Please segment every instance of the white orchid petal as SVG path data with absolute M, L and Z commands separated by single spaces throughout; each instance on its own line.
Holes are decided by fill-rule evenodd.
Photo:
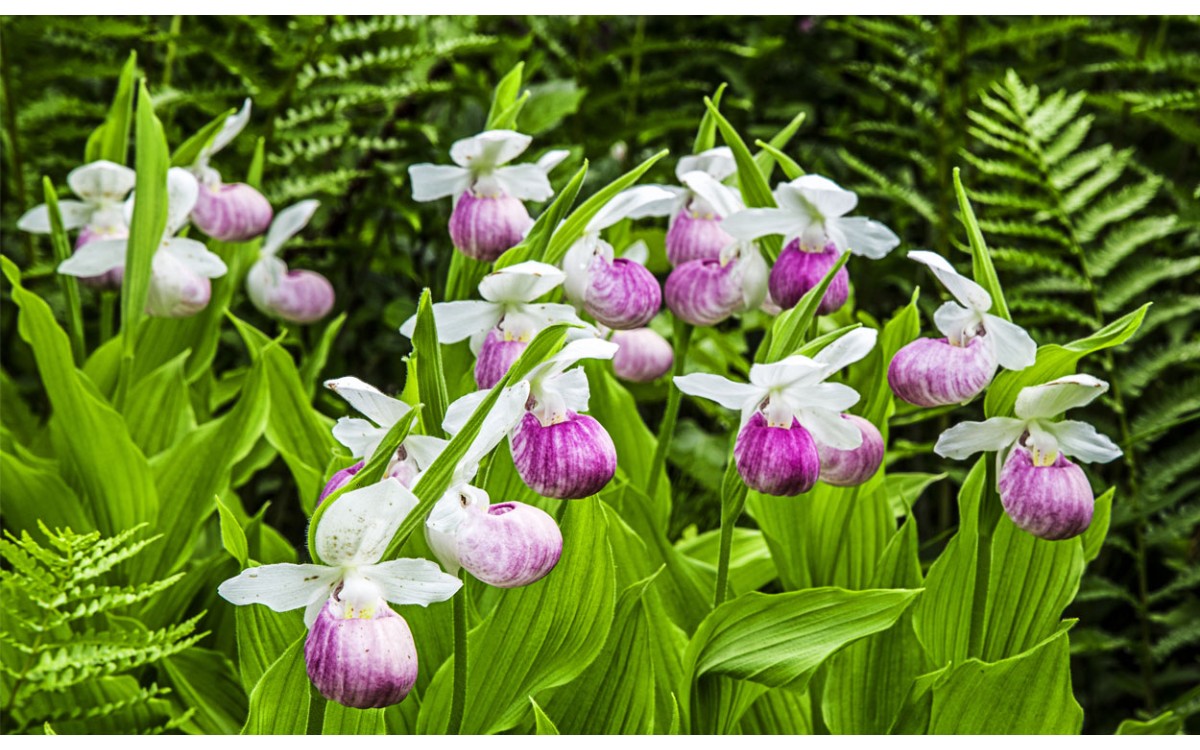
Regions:
M 561 163 L 570 155 L 570 150 L 558 149 L 546 152 L 543 156 L 538 159 L 536 163 L 537 167 L 547 174 L 557 167 Z
M 1037 344 L 1025 330 L 1016 324 L 994 315 L 984 314 L 983 323 L 997 356 L 997 360 L 1001 366 L 1009 370 L 1021 370 L 1034 364 L 1037 351 Z
M 863 438 L 860 430 L 852 421 L 842 418 L 841 410 L 811 407 L 796 409 L 796 418 L 818 443 L 840 450 L 852 450 L 861 446 Z
M 1122 450 L 1108 437 L 1097 432 L 1094 426 L 1080 421 L 1067 420 L 1059 422 L 1040 422 L 1041 427 L 1055 436 L 1059 450 L 1065 454 L 1087 463 L 1106 463 L 1123 455 Z
M 167 218 L 165 234 L 169 236 L 177 233 L 187 222 L 188 218 L 198 199 L 200 186 L 195 176 L 189 171 L 182 168 L 174 167 L 168 170 L 167 179 Z
M 740 410 L 748 406 L 755 407 L 766 395 L 766 390 L 754 385 L 738 383 L 717 375 L 708 373 L 695 373 L 678 377 L 673 378 L 676 387 L 683 393 L 712 401 L 728 409 Z
M 818 383 L 801 385 L 782 389 L 781 394 L 784 401 L 795 410 L 807 408 L 820 408 L 844 413 L 860 401 L 860 394 L 852 387 L 839 383 Z
M 387 601 L 401 605 L 425 605 L 450 599 L 462 586 L 461 580 L 442 571 L 436 563 L 422 559 L 398 559 L 360 568 L 358 574 L 379 587 Z
M 1024 420 L 1007 417 L 995 417 L 982 422 L 962 422 L 941 434 L 933 450 L 939 455 L 947 458 L 964 459 L 975 453 L 983 451 L 1001 451 L 1016 442 L 1026 430 L 1026 424 Z
M 875 346 L 878 338 L 878 331 L 870 328 L 858 328 L 847 333 L 828 345 L 813 357 L 813 361 L 821 364 L 827 374 L 831 374 L 853 363 L 860 361 L 870 353 Z
M 376 426 L 363 419 L 347 417 L 340 417 L 332 429 L 332 434 L 337 441 L 351 451 L 352 456 L 356 458 L 370 458 L 379 444 L 387 434 L 387 430 Z
M 220 151 L 239 135 L 248 123 L 251 115 L 252 104 L 251 99 L 247 98 L 238 112 L 228 117 L 220 130 L 203 152 L 202 159 L 206 160 Z
M 802 355 L 793 355 L 774 363 L 756 364 L 751 367 L 749 378 L 751 383 L 764 389 L 780 388 L 796 384 L 811 384 L 819 382 L 826 377 L 826 366 Z
M 267 255 L 274 255 L 282 245 L 306 226 L 319 206 L 319 201 L 310 199 L 302 201 L 291 206 L 278 213 L 271 225 L 260 250 L 260 254 Z
M 91 204 L 70 200 L 59 200 L 58 204 L 64 230 L 69 230 L 79 228 L 89 223 L 96 208 Z M 46 234 L 50 233 L 51 229 L 48 206 L 42 203 L 29 210 L 18 219 L 17 228 L 22 231 L 33 233 Z
M 711 207 L 719 217 L 724 218 L 735 214 L 745 208 L 739 196 L 733 191 L 705 172 L 695 171 L 683 175 L 680 180 L 695 194 Z
M 94 240 L 75 251 L 73 255 L 58 266 L 57 271 L 62 274 L 85 278 L 99 275 L 124 265 L 127 248 L 127 239 Z
M 553 401 L 556 405 L 560 403 L 566 409 L 579 413 L 589 411 L 590 389 L 587 377 L 583 368 L 575 368 L 564 372 L 552 374 L 540 382 L 535 396 L 540 401 Z
M 526 261 L 500 269 L 485 276 L 478 286 L 481 297 L 491 302 L 531 302 L 548 293 L 565 281 L 565 273 L 557 267 L 537 261 Z
M 929 251 L 917 250 L 908 252 L 907 257 L 927 266 L 952 295 L 963 305 L 978 312 L 985 312 L 992 307 L 991 297 L 983 287 L 957 272 L 951 264 L 941 256 Z
M 478 433 L 461 460 L 455 473 L 455 481 L 460 482 L 469 482 L 475 475 L 479 462 L 502 442 L 509 432 L 523 417 L 531 388 L 528 382 L 520 381 L 502 392 L 499 398 L 485 417 Z M 486 396 L 487 391 L 479 391 Z
M 644 266 L 649 261 L 649 248 L 644 240 L 638 240 L 627 246 L 620 257 Z
M 884 257 L 899 245 L 900 241 L 899 237 L 882 223 L 863 217 L 848 217 L 831 221 L 842 236 L 837 239 L 839 249 L 847 250 L 853 254 L 873 259 L 880 259 Z
M 654 185 L 642 185 L 625 190 L 615 196 L 598 211 L 588 223 L 586 227 L 586 232 L 598 232 L 634 215 L 648 206 L 667 201 L 674 201 L 676 194 Z
M 428 468 L 448 445 L 448 441 L 436 437 L 421 435 L 410 435 L 404 440 L 403 445 L 408 456 L 416 465 L 418 471 L 423 471 Z
M 653 185 L 669 194 L 669 198 L 663 194 L 658 200 L 648 201 L 629 212 L 625 218 L 638 219 L 650 217 L 673 216 L 685 205 L 689 196 L 689 191 L 682 187 L 667 185 Z
M 857 206 L 857 198 L 856 194 L 839 186 L 831 180 L 819 175 L 812 174 L 799 177 L 785 185 L 801 196 L 808 202 L 818 217 L 823 220 L 828 220 L 843 216 Z
M 737 170 L 736 163 L 730 148 L 725 145 L 704 151 L 699 154 L 683 156 L 679 159 L 676 169 L 676 176 L 682 182 L 683 175 L 695 171 L 705 172 L 718 181 L 722 181 L 734 174 Z
M 167 253 L 174 257 L 190 271 L 199 276 L 207 278 L 217 278 L 224 275 L 228 269 L 221 257 L 208 250 L 204 244 L 196 240 L 180 237 L 174 237 L 167 240 L 159 249 L 159 253 Z M 89 243 L 86 247 L 95 243 Z
M 225 580 L 218 588 L 218 594 L 229 602 L 239 605 L 262 604 L 275 611 L 284 612 L 307 605 L 315 599 L 323 600 L 341 577 L 341 573 L 337 568 L 322 565 L 281 563 L 250 568 L 242 571 L 238 576 Z
M 386 479 L 380 482 L 341 495 L 320 517 L 315 535 L 315 549 L 320 558 L 330 565 L 343 566 L 371 565 L 379 561 L 403 520 L 418 503 L 417 498 L 396 479 Z
M 411 408 L 407 403 L 388 396 L 375 387 L 355 377 L 344 377 L 325 381 L 324 385 L 347 401 L 351 406 L 383 428 L 389 429 L 407 414 Z
M 408 168 L 413 200 L 420 202 L 426 202 L 450 196 L 457 196 L 463 193 L 470 187 L 472 178 L 470 170 L 449 165 L 415 164 Z
M 770 235 L 796 236 L 810 225 L 810 221 L 804 217 L 780 208 L 754 208 L 737 212 L 725 218 L 721 223 L 721 229 L 736 239 L 747 241 Z
M 487 398 L 489 391 L 476 391 L 467 394 L 452 402 L 448 407 L 442 425 L 443 430 L 451 436 L 456 435 L 461 430 L 483 401 Z
M 938 330 L 954 345 L 963 345 L 964 340 L 973 335 L 983 319 L 983 313 L 964 307 L 955 301 L 945 301 L 934 313 L 934 323 Z
M 478 333 L 485 332 L 498 324 L 503 314 L 503 307 L 497 303 L 481 301 L 464 300 L 451 302 L 437 303 L 432 306 L 434 321 L 440 343 L 449 344 L 464 340 Z M 399 330 L 401 334 L 411 339 L 415 331 L 416 315 L 403 322 Z
M 1110 385 L 1106 382 L 1088 374 L 1075 374 L 1056 379 L 1041 385 L 1026 387 L 1019 392 L 1015 404 L 1015 412 L 1021 419 L 1054 418 L 1070 409 L 1085 406 L 1108 391 Z
M 101 160 L 84 165 L 73 170 L 67 175 L 67 181 L 74 194 L 95 205 L 120 203 L 134 187 L 136 180 L 134 169 L 105 160 Z
M 538 164 L 521 164 L 497 169 L 491 176 L 499 188 L 505 193 L 520 200 L 544 201 L 553 196 L 554 192 L 545 171 Z
M 532 141 L 531 136 L 508 130 L 490 130 L 456 142 L 451 145 L 450 156 L 454 163 L 475 173 L 487 172 L 514 159 L 526 150 Z

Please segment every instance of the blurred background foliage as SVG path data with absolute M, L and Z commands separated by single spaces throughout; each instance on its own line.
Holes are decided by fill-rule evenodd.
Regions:
M 323 208 L 287 253 L 294 266 L 318 269 L 333 281 L 344 322 L 321 376 L 354 374 L 391 392 L 402 388 L 408 341 L 396 333 L 424 286 L 442 289 L 453 251 L 445 228 L 450 202 L 415 204 L 410 198 L 406 167 L 416 162 L 446 163 L 449 143 L 482 130 L 495 81 L 522 59 L 530 92 L 520 129 L 535 136 L 534 156 L 555 146 L 573 149 L 560 181 L 585 157 L 591 161 L 585 195 L 664 146 L 677 155 L 689 152 L 704 97 L 728 81 L 722 109 L 748 139 L 770 137 L 801 111 L 808 115 L 789 152 L 801 165 L 859 192 L 863 212 L 890 225 L 903 239 L 902 250 L 924 246 L 953 257 L 963 245 L 950 171 L 961 166 L 1015 315 L 1043 343 L 1070 341 L 1147 301 L 1155 302 L 1138 336 L 1103 364 L 1113 391 L 1085 417 L 1123 445 L 1125 460 L 1091 470 L 1095 484 L 1119 484 L 1108 545 L 1087 575 L 1073 609 L 1074 691 L 1086 712 L 1085 732 L 1111 732 L 1122 719 L 1172 709 L 1184 717 L 1200 712 L 1200 365 L 1200 21 L 1196 18 L 862 18 L 328 17 L 212 17 L 5 18 L 0 33 L 3 157 L 3 251 L 26 269 L 27 284 L 55 303 L 49 243 L 16 233 L 17 216 L 41 200 L 42 174 L 65 191 L 65 174 L 82 161 L 84 142 L 106 111 L 119 70 L 133 49 L 173 146 L 248 95 L 255 103 L 250 133 L 217 158 L 227 175 L 244 172 L 258 136 L 266 140 L 265 192 L 277 210 L 302 198 L 319 198 Z M 730 416 L 686 402 L 672 454 L 679 533 L 715 528 Z M 939 296 L 899 251 L 883 262 L 851 261 L 860 313 L 886 320 L 922 283 L 927 332 Z M 906 470 L 965 471 L 936 459 L 929 447 L 949 421 L 944 410 L 901 411 L 893 420 L 891 460 Z M 6 294 L 1 342 L 5 391 L 36 395 L 39 385 Z M 930 560 L 954 530 L 954 486 L 947 482 L 916 507 Z M 745 343 L 735 329 L 708 333 L 693 350 L 697 368 L 745 370 Z M 250 508 L 293 488 L 279 461 L 243 497 Z M 667 387 L 662 383 L 634 389 L 650 425 L 656 424 Z M 319 346 L 323 326 L 287 332 L 289 344 L 306 353 Z M 673 157 L 657 165 L 649 181 L 673 182 Z M 636 235 L 660 246 L 664 230 L 641 223 Z M 244 302 L 238 312 L 268 330 L 273 326 Z M 321 394 L 317 406 L 337 416 L 343 407 Z M 303 516 L 276 525 L 300 533 Z

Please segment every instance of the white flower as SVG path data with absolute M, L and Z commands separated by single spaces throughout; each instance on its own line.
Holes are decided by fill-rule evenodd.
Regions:
M 841 414 L 858 402 L 859 394 L 848 385 L 823 382 L 838 370 L 865 357 L 875 345 L 878 331 L 861 327 L 841 337 L 813 357 L 794 355 L 772 364 L 756 364 L 750 369 L 749 384 L 738 383 L 714 374 L 698 373 L 673 378 L 676 386 L 684 393 L 713 401 L 726 408 L 741 410 L 741 425 L 745 424 L 755 412 L 761 410 L 770 426 L 791 427 L 793 416 L 820 443 L 843 450 L 855 449 L 861 444 L 862 434 L 852 422 L 841 418 Z
M 988 312 L 992 306 L 992 298 L 980 285 L 961 275 L 942 257 L 929 251 L 910 251 L 908 257 L 926 265 L 959 302 L 945 302 L 934 314 L 935 325 L 952 345 L 964 346 L 982 330 L 993 347 L 999 364 L 1009 370 L 1021 370 L 1033 364 L 1036 358 L 1037 345 L 1025 330 L 1013 323 Z
M 189 306 L 194 300 L 179 300 L 179 294 L 190 294 L 193 290 L 187 289 L 195 279 L 210 279 L 225 275 L 227 267 L 220 257 L 209 251 L 203 243 L 192 239 L 174 236 L 186 223 L 198 196 L 199 186 L 194 175 L 181 168 L 170 168 L 167 177 L 167 219 L 162 241 L 153 258 L 151 285 L 146 308 L 155 314 L 172 315 L 177 305 Z M 58 272 L 79 277 L 93 277 L 124 265 L 129 238 L 95 240 L 85 245 L 58 266 Z M 136 194 L 126 202 L 125 211 L 131 217 Z M 207 303 L 208 293 L 204 290 L 202 307 Z
M 372 617 L 381 599 L 397 604 L 427 604 L 447 600 L 459 590 L 461 582 L 428 560 L 404 559 L 379 562 L 406 515 L 418 504 L 417 498 L 396 480 L 385 481 L 343 494 L 320 518 L 314 539 L 315 553 L 325 564 L 275 564 L 250 568 L 221 584 L 217 592 L 227 600 L 238 605 L 259 603 L 279 612 L 305 607 L 305 624 L 310 626 L 332 593 L 345 605 L 346 617 Z
M 802 250 L 819 253 L 829 244 L 834 244 L 839 252 L 848 252 L 875 259 L 882 258 L 899 244 L 899 238 L 884 225 L 864 217 L 844 217 L 857 206 L 857 195 L 818 175 L 804 175 L 790 182 L 778 185 L 774 193 L 778 208 L 754 208 L 739 212 L 723 221 L 722 228 L 731 235 L 743 240 L 751 240 L 767 235 L 783 235 L 785 246 L 793 240 L 798 240 Z
M 341 417 L 333 429 L 334 438 L 350 450 L 353 457 L 369 460 L 391 428 L 412 409 L 407 403 L 386 395 L 373 386 L 355 377 L 344 377 L 326 381 L 325 386 L 342 397 L 353 407 L 371 421 L 357 418 Z M 414 473 L 425 470 L 445 447 L 447 441 L 431 436 L 411 434 L 402 442 L 408 460 L 415 464 Z
M 64 229 L 69 230 L 89 226 L 101 231 L 124 226 L 126 222 L 122 206 L 126 196 L 134 187 L 136 179 L 134 171 L 130 168 L 107 161 L 101 160 L 76 168 L 68 174 L 67 181 L 72 190 L 83 201 L 63 200 L 57 201 Z M 46 204 L 41 204 L 23 214 L 16 225 L 22 231 L 45 234 L 50 232 L 49 212 Z
M 409 170 L 414 200 L 423 202 L 450 196 L 456 197 L 469 190 L 479 196 L 495 197 L 504 194 L 523 200 L 545 200 L 554 194 L 546 174 L 568 155 L 568 151 L 558 150 L 549 152 L 536 163 L 511 166 L 503 166 L 523 153 L 531 143 L 531 137 L 511 130 L 491 130 L 456 142 L 451 146 L 450 157 L 458 166 L 424 164 L 412 165 Z
M 219 172 L 208 166 L 209 160 L 231 142 L 245 127 L 249 121 L 251 113 L 251 98 L 246 98 L 240 111 L 226 118 L 222 128 L 200 152 L 191 169 L 202 185 L 211 186 L 220 185 L 222 181 Z
M 701 214 L 712 214 L 722 219 L 745 208 L 736 190 L 721 183 L 736 172 L 736 164 L 731 151 L 728 147 L 717 147 L 698 154 L 684 156 L 677 162 L 676 177 L 685 187 L 669 186 L 654 186 L 671 193 L 629 215 L 631 219 L 649 216 L 674 216 L 690 205 L 692 211 Z
M 994 417 L 983 422 L 965 422 L 952 427 L 941 435 L 934 449 L 936 453 L 946 458 L 963 459 L 980 451 L 998 451 L 998 459 L 1028 432 L 1028 440 L 1024 443 L 1030 450 L 1035 466 L 1049 466 L 1055 462 L 1059 453 L 1077 458 L 1085 462 L 1108 462 L 1122 455 L 1122 450 L 1088 423 L 1070 420 L 1054 421 L 1064 411 L 1086 405 L 1107 391 L 1109 384 L 1090 375 L 1078 374 L 1060 378 L 1042 385 L 1023 388 L 1018 395 L 1014 409 L 1016 417 Z
M 477 353 L 484 336 L 503 321 L 504 331 L 515 339 L 528 340 L 545 327 L 556 322 L 582 323 L 572 306 L 559 303 L 532 303 L 560 285 L 565 277 L 562 271 L 551 265 L 535 261 L 527 261 L 500 269 L 484 277 L 478 288 L 484 301 L 452 301 L 433 305 L 434 320 L 440 342 L 446 344 L 472 338 L 472 350 Z M 416 317 L 412 316 L 400 327 L 401 334 L 411 338 L 415 329 Z

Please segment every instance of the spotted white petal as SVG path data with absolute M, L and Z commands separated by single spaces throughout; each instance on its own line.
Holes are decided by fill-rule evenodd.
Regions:
M 975 453 L 985 451 L 1001 451 L 1016 442 L 1027 428 L 1024 420 L 1007 417 L 995 417 L 982 422 L 962 422 L 941 434 L 933 450 L 939 455 L 947 458 L 964 459 Z
M 900 244 L 898 236 L 882 223 L 863 217 L 847 217 L 834 220 L 827 223 L 827 230 L 839 249 L 846 250 L 856 255 L 874 259 L 883 258 Z
M 127 239 L 114 239 L 112 240 L 99 240 L 88 243 L 74 252 L 71 257 L 59 264 L 57 269 L 59 273 L 80 277 L 96 276 L 124 265 L 127 246 Z
M 457 196 L 465 192 L 471 186 L 472 176 L 470 171 L 461 167 L 447 165 L 417 164 L 409 167 L 408 171 L 414 200 L 420 202 L 430 201 L 449 196 Z
M 207 278 L 217 278 L 224 275 L 227 271 L 227 267 L 223 260 L 217 255 L 208 250 L 204 244 L 196 240 L 182 237 L 172 237 L 164 242 L 157 253 L 162 254 L 168 254 L 177 260 L 190 271 L 199 276 Z M 93 244 L 89 243 L 85 248 Z
M 525 261 L 493 272 L 484 277 L 478 288 L 481 296 L 486 300 L 493 302 L 531 302 L 548 293 L 561 284 L 565 278 L 564 272 L 554 266 L 536 261 Z
M 642 185 L 625 190 L 615 196 L 596 213 L 586 226 L 586 232 L 598 232 L 632 216 L 649 206 L 675 200 L 675 194 L 661 187 L 653 185 Z
M 427 606 L 432 603 L 449 600 L 461 587 L 462 583 L 457 577 L 446 574 L 438 565 L 428 560 L 403 558 L 360 568 L 358 573 L 379 588 L 384 599 L 395 604 Z
M 332 434 L 337 441 L 348 449 L 355 458 L 370 458 L 373 454 L 375 449 L 387 434 L 387 429 L 378 427 L 364 419 L 345 417 L 340 417 L 332 429 Z
M 548 179 L 546 171 L 537 164 L 522 164 L 514 166 L 500 168 L 493 173 L 492 178 L 500 189 L 509 195 L 521 200 L 545 201 L 553 195 L 553 189 Z
M 302 201 L 291 206 L 278 213 L 272 223 L 260 250 L 261 255 L 272 255 L 278 252 L 281 246 L 306 226 L 319 206 L 319 201 L 310 199 Z
M 385 480 L 341 495 L 319 518 L 314 545 L 318 556 L 327 564 L 338 566 L 357 566 L 374 564 L 379 561 L 403 520 L 418 503 L 417 498 L 396 479 Z
M 983 316 L 985 329 L 990 338 L 1000 365 L 1009 370 L 1021 370 L 1034 364 L 1036 358 L 1037 344 L 1026 331 L 1016 324 L 994 315 L 986 314 Z
M 468 338 L 477 333 L 485 332 L 498 324 L 503 314 L 503 306 L 493 302 L 464 300 L 433 304 L 432 310 L 439 341 L 443 344 L 454 343 Z M 398 332 L 411 339 L 415 330 L 416 316 L 414 315 L 402 324 Z
M 680 180 L 696 195 L 709 205 L 720 218 L 731 216 L 744 209 L 741 199 L 736 193 L 705 172 L 697 171 L 684 174 Z
M 1122 456 L 1122 450 L 1108 437 L 1097 432 L 1094 426 L 1080 421 L 1067 420 L 1059 422 L 1040 422 L 1041 427 L 1055 436 L 1059 450 L 1065 454 L 1087 463 L 1105 463 Z
M 936 277 L 959 302 L 966 307 L 979 312 L 985 312 L 992 307 L 991 297 L 983 287 L 958 273 L 948 261 L 933 252 L 918 250 L 909 252 L 907 257 L 928 266 Z
M 676 169 L 676 175 L 682 183 L 683 176 L 689 172 L 698 171 L 705 172 L 717 180 L 722 181 L 736 173 L 736 164 L 731 149 L 725 145 L 704 151 L 699 154 L 683 156 L 679 159 Z
M 63 228 L 69 230 L 78 228 L 88 224 L 95 210 L 94 206 L 90 204 L 71 200 L 59 200 L 58 204 L 63 223 Z M 48 234 L 51 230 L 48 208 L 44 203 L 29 210 L 18 219 L 17 228 L 22 231 L 33 233 Z
M 1023 419 L 1046 418 L 1054 418 L 1070 409 L 1087 405 L 1108 391 L 1109 383 L 1087 374 L 1076 374 L 1059 378 L 1041 385 L 1026 387 L 1019 392 L 1015 405 L 1015 413 Z
M 262 604 L 275 611 L 284 612 L 308 605 L 315 600 L 323 601 L 341 577 L 341 573 L 337 568 L 322 565 L 281 563 L 245 569 L 237 576 L 224 581 L 218 588 L 218 594 L 231 603 L 239 605 Z
M 135 185 L 136 177 L 133 169 L 105 160 L 100 160 L 74 169 L 68 174 L 67 181 L 74 194 L 94 205 L 113 204 L 122 201 Z
M 711 373 L 694 373 L 687 375 L 674 377 L 673 381 L 678 389 L 683 393 L 712 401 L 728 409 L 741 410 L 748 405 L 753 407 L 766 396 L 766 389 L 759 386 L 735 382 Z
M 476 174 L 489 171 L 514 159 L 526 150 L 532 141 L 531 136 L 508 130 L 490 130 L 456 142 L 451 145 L 450 156 L 453 162 L 461 167 L 469 169 Z
M 389 429 L 407 414 L 411 408 L 407 403 L 388 396 L 375 387 L 355 377 L 343 377 L 325 381 L 325 387 L 333 391 L 343 398 L 355 409 L 381 427 Z
M 840 450 L 854 450 L 862 445 L 862 433 L 854 423 L 842 417 L 840 411 L 823 408 L 807 407 L 796 410 L 796 418 L 818 443 Z

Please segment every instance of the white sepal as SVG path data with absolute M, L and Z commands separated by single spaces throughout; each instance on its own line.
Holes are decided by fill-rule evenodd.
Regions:
M 625 190 L 615 196 L 598 211 L 586 225 L 585 231 L 589 233 L 599 232 L 633 215 L 648 206 L 675 200 L 675 194 L 661 187 L 653 185 L 642 185 Z
M 692 192 L 702 200 L 722 219 L 735 214 L 744 209 L 741 199 L 736 193 L 705 172 L 695 171 L 683 175 L 680 179 Z
M 481 331 L 485 332 L 498 324 L 505 310 L 501 304 L 482 301 L 463 300 L 434 304 L 432 310 L 439 341 L 444 345 L 464 340 Z M 398 332 L 411 339 L 415 331 L 416 316 L 408 318 L 401 326 Z
M 260 255 L 273 255 L 278 252 L 281 246 L 306 226 L 319 206 L 319 201 L 310 199 L 295 204 L 278 213 L 271 225 L 260 250 Z
M 526 150 L 532 141 L 531 136 L 508 130 L 490 130 L 453 143 L 450 150 L 450 158 L 459 166 L 470 170 L 476 174 L 487 172 L 514 159 Z
M 983 318 L 984 328 L 996 354 L 998 363 L 1007 370 L 1019 371 L 1033 365 L 1036 360 L 1037 344 L 1023 328 L 998 316 L 984 313 Z
M 676 176 L 682 183 L 684 174 L 695 171 L 700 171 L 708 174 L 718 181 L 722 181 L 736 173 L 736 163 L 730 148 L 726 146 L 706 150 L 698 154 L 684 156 L 679 159 L 676 169 Z
M 395 604 L 427 606 L 432 603 L 449 600 L 461 587 L 463 583 L 455 576 L 446 574 L 433 562 L 422 559 L 402 558 L 364 567 L 359 570 L 360 574 L 380 590 L 384 599 Z
M 941 256 L 929 251 L 917 250 L 908 252 L 907 257 L 927 266 L 952 295 L 964 306 L 980 313 L 987 312 L 992 306 L 992 299 L 984 288 L 970 279 L 961 275 Z
M 734 382 L 712 373 L 694 373 L 687 375 L 674 377 L 673 381 L 678 389 L 683 393 L 712 401 L 728 409 L 741 410 L 747 404 L 756 405 L 766 394 L 766 390 L 758 386 Z
M 374 564 L 380 560 L 396 531 L 404 519 L 418 503 L 417 498 L 397 480 L 387 479 L 375 484 L 348 492 L 338 497 L 319 519 L 314 541 L 317 554 L 327 564 L 337 566 L 354 566 Z
M 370 419 L 382 428 L 389 429 L 404 417 L 412 407 L 404 402 L 386 395 L 373 386 L 355 377 L 344 377 L 325 381 L 325 387 L 335 392 L 359 412 Z
M 470 188 L 472 181 L 471 171 L 461 167 L 447 165 L 417 164 L 409 167 L 408 171 L 414 200 L 420 202 L 426 202 L 449 196 L 459 196 Z
M 839 450 L 852 450 L 861 446 L 863 438 L 860 430 L 853 422 L 842 418 L 840 411 L 821 408 L 805 408 L 797 410 L 796 418 L 817 442 Z
M 109 161 L 101 160 L 84 165 L 73 170 L 68 174 L 67 181 L 73 193 L 94 206 L 112 205 L 121 202 L 135 185 L 136 175 L 133 169 Z
M 963 422 L 942 433 L 933 449 L 937 454 L 946 458 L 963 459 L 975 453 L 985 451 L 1001 451 L 1016 442 L 1025 431 L 1027 426 L 1024 420 L 1007 417 L 994 417 L 983 422 Z
M 332 434 L 338 442 L 350 450 L 352 456 L 356 458 L 370 458 L 387 433 L 387 429 L 382 429 L 363 419 L 347 417 L 340 417 L 332 429 Z
M 493 302 L 531 302 L 551 291 L 563 282 L 565 274 L 555 266 L 536 261 L 525 261 L 493 272 L 484 277 L 478 288 L 481 296 L 486 300 Z
M 813 360 L 822 366 L 825 377 L 847 366 L 863 359 L 873 350 L 878 338 L 878 330 L 870 328 L 858 328 L 847 333 L 825 347 L 813 357 Z
M 218 595 L 236 605 L 262 604 L 275 611 L 283 612 L 308 605 L 315 600 L 323 602 L 341 576 L 337 568 L 322 565 L 282 563 L 249 568 L 243 571 L 237 576 L 223 582 L 218 588 Z
M 801 233 L 810 224 L 803 220 L 798 220 L 794 214 L 779 208 L 752 208 L 737 212 L 722 220 L 721 229 L 736 239 L 747 241 L 770 235 L 784 235 L 786 243 Z
M 1070 409 L 1085 406 L 1108 391 L 1109 383 L 1087 374 L 1076 374 L 1059 378 L 1041 385 L 1026 387 L 1019 392 L 1015 404 L 1014 410 L 1018 417 L 1025 419 L 1056 417 Z
M 59 264 L 57 271 L 62 274 L 83 277 L 97 276 L 124 265 L 127 248 L 127 239 L 115 239 L 113 240 L 99 240 L 88 243 L 74 252 L 71 257 Z
M 162 244 L 156 254 L 156 258 L 161 254 L 166 254 L 171 256 L 193 273 L 199 276 L 207 278 L 217 278 L 224 275 L 227 271 L 227 266 L 221 258 L 207 249 L 203 243 L 189 238 L 181 237 L 171 237 Z M 89 243 L 83 247 L 90 247 L 93 243 Z
M 538 159 L 536 163 L 537 167 L 547 174 L 557 167 L 561 163 L 570 155 L 570 150 L 558 149 L 546 152 L 543 156 Z
M 168 169 L 167 180 L 167 219 L 164 236 L 173 236 L 187 223 L 188 218 L 198 199 L 200 186 L 195 176 L 187 170 L 178 167 Z
M 222 128 L 213 139 L 208 146 L 206 146 L 197 162 L 203 166 L 207 164 L 207 160 L 228 145 L 245 127 L 249 122 L 252 106 L 251 99 L 247 97 L 244 101 L 242 108 L 236 113 L 227 117 Z
M 1057 442 L 1059 451 L 1087 463 L 1106 463 L 1123 455 L 1122 451 L 1111 439 L 1100 433 L 1091 425 L 1080 421 L 1068 420 L 1059 422 L 1039 422 L 1042 428 L 1053 435 Z
M 489 176 L 498 191 L 521 200 L 545 201 L 553 195 L 554 191 L 544 170 L 538 164 L 522 164 L 498 169 Z M 479 193 L 485 195 L 494 191 L 482 189 L 482 181 L 486 178 L 481 178 Z
M 843 217 L 827 224 L 827 231 L 831 240 L 840 248 L 857 255 L 873 259 L 881 259 L 900 244 L 900 239 L 895 233 L 882 223 L 863 217 Z

